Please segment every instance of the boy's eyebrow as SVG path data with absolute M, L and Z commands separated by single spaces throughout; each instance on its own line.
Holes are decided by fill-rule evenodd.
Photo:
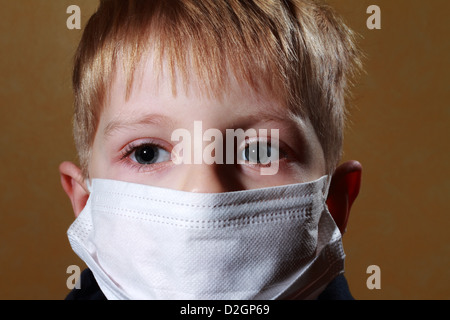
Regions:
M 112 136 L 114 132 L 123 129 L 130 128 L 134 128 L 135 126 L 156 125 L 162 127 L 170 127 L 175 128 L 173 119 L 167 116 L 159 114 L 152 113 L 148 114 L 135 116 L 134 118 L 112 120 L 107 124 L 104 130 L 104 135 L 108 137 Z M 264 111 L 260 111 L 257 115 L 247 115 L 243 118 L 249 123 L 261 123 L 273 121 L 280 123 L 286 123 L 292 125 L 299 125 L 288 117 L 283 117 L 278 114 Z
M 124 120 L 120 119 L 116 120 L 111 120 L 106 126 L 104 130 L 104 135 L 108 137 L 112 135 L 116 131 L 126 128 L 132 128 L 135 126 L 151 125 L 166 126 L 173 125 L 173 121 L 168 117 L 163 115 L 157 114 L 146 114 L 146 115 L 128 119 Z

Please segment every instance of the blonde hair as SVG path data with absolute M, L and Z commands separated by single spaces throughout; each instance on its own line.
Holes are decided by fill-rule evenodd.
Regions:
M 87 176 L 88 163 L 101 112 L 118 63 L 121 60 L 128 79 L 126 96 L 130 94 L 135 71 L 144 53 L 152 48 L 160 59 L 165 58 L 172 77 L 172 88 L 175 94 L 175 73 L 180 72 L 185 86 L 189 86 L 189 72 L 194 71 L 202 81 L 205 91 L 213 95 L 220 95 L 226 87 L 229 71 L 256 90 L 266 89 L 284 101 L 287 107 L 286 117 L 291 116 L 309 117 L 324 151 L 328 171 L 332 171 L 341 157 L 345 114 L 345 104 L 352 78 L 361 68 L 360 53 L 356 46 L 355 35 L 329 6 L 319 1 L 307 0 L 133 0 L 101 0 L 99 7 L 87 24 L 75 56 L 73 78 L 74 102 L 74 136 L 83 174 Z

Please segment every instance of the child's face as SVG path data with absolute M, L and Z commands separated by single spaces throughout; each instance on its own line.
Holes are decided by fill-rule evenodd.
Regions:
M 187 94 L 180 82 L 177 88 L 177 95 L 173 96 L 170 77 L 162 75 L 159 82 L 147 63 L 140 82 L 136 77 L 129 100 L 125 99 L 126 80 L 124 75 L 119 72 L 111 87 L 109 98 L 101 115 L 93 146 L 91 159 L 89 165 L 89 174 L 91 178 L 111 179 L 193 192 L 221 192 L 250 189 L 303 182 L 312 181 L 326 174 L 324 154 L 313 128 L 308 120 L 294 122 L 288 119 L 287 113 L 282 105 L 269 94 L 257 93 L 253 90 L 234 81 L 226 91 L 222 99 L 208 98 L 196 89 L 198 82 L 193 76 Z M 187 129 L 194 141 L 194 121 L 201 121 L 202 135 L 207 129 L 214 128 L 221 131 L 225 140 L 226 129 L 263 129 L 270 133 L 272 129 L 279 129 L 279 149 L 280 158 L 276 175 L 260 175 L 260 166 L 252 164 L 208 164 L 203 161 L 199 164 L 175 164 L 170 160 L 172 148 L 180 142 L 170 140 L 175 129 Z M 245 154 L 245 145 L 239 145 L 236 150 L 237 156 Z M 211 141 L 203 141 L 203 150 Z

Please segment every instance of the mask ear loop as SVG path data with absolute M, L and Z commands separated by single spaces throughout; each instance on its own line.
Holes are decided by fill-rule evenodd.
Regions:
M 85 179 L 85 184 L 89 192 L 92 193 L 92 184 L 90 179 L 88 178 Z
M 324 184 L 322 192 L 324 197 L 324 201 L 326 202 L 328 196 L 330 185 L 331 185 L 332 175 L 327 175 Z

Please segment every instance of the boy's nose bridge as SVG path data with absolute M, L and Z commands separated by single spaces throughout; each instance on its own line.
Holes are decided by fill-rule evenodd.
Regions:
M 183 165 L 183 172 L 179 174 L 179 180 L 177 189 L 182 191 L 202 193 L 218 193 L 231 191 L 228 186 L 232 185 L 236 188 L 236 184 L 231 182 L 232 177 L 226 174 L 224 168 L 227 165 L 201 163 L 203 164 L 195 164 Z

